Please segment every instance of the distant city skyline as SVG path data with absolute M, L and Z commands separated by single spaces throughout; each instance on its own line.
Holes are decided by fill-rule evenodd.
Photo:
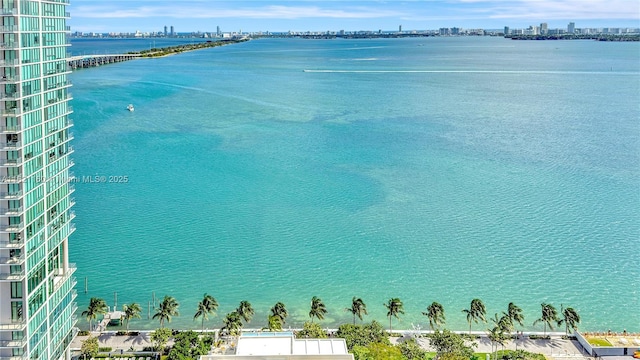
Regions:
M 124 0 L 114 1 L 74 0 L 69 7 L 71 14 L 70 24 L 72 31 L 87 32 L 162 32 L 165 26 L 173 26 L 176 32 L 215 32 L 218 27 L 225 32 L 292 31 L 319 31 L 396 30 L 401 26 L 404 31 L 452 27 L 498 29 L 505 27 L 522 28 L 547 22 L 549 28 L 566 28 L 569 22 L 575 23 L 575 28 L 590 27 L 640 27 L 640 2 L 627 0 L 513 0 L 463 0 L 341 1 L 331 0 L 321 1 L 307 0 L 285 1 L 213 1 L 193 0 L 177 1 L 153 0 Z

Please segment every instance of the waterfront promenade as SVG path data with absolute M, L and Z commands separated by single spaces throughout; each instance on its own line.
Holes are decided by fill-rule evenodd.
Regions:
M 526 337 L 517 341 L 517 344 L 513 341 L 506 343 L 504 349 L 514 350 L 516 349 L 523 349 L 530 352 L 543 354 L 549 359 L 590 359 L 589 355 L 585 353 L 578 341 L 562 339 L 563 333 L 553 333 L 551 340 L 533 340 Z M 104 332 L 100 333 L 94 332 L 92 335 L 98 337 L 100 347 L 107 347 L 112 349 L 111 353 L 118 354 L 121 352 L 141 351 L 145 348 L 152 347 L 152 343 L 150 339 L 150 331 L 142 331 L 136 336 L 126 336 L 115 335 L 115 332 Z M 472 332 L 481 337 L 476 342 L 475 352 L 480 353 L 492 353 L 492 348 L 491 343 L 484 332 Z M 79 351 L 84 340 L 89 336 L 76 336 L 71 345 L 71 349 Z M 416 340 L 423 348 L 429 351 L 435 351 L 431 347 L 428 338 L 421 337 Z M 403 337 L 391 337 L 390 341 L 394 344 L 402 341 Z M 167 344 L 172 346 L 172 340 Z M 411 330 L 406 333 L 411 334 Z

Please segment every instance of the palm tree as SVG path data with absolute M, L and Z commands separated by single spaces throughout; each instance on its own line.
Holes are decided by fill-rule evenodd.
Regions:
M 129 321 L 132 319 L 136 318 L 140 319 L 141 317 L 141 313 L 142 309 L 140 305 L 136 303 L 132 303 L 127 305 L 125 304 L 123 307 L 124 314 L 123 318 L 126 322 L 126 328 L 128 332 L 129 330 Z
M 515 303 L 511 302 L 508 305 L 508 309 L 506 313 L 504 313 L 509 319 L 510 320 L 512 324 L 517 323 L 521 326 L 523 326 L 524 317 L 522 313 L 522 309 L 514 304 Z
M 541 305 L 541 317 L 533 323 L 534 327 L 537 323 L 542 322 L 544 323 L 544 335 L 546 338 L 546 330 L 547 324 L 552 331 L 553 329 L 553 321 L 559 325 L 560 325 L 560 320 L 558 317 L 557 310 L 551 304 L 543 303 Z
M 202 330 L 204 330 L 204 321 L 208 319 L 209 314 L 215 315 L 215 311 L 217 310 L 218 306 L 218 302 L 214 297 L 210 295 L 205 293 L 202 300 L 198 304 L 197 310 L 194 316 L 194 321 L 201 316 L 202 320 Z
M 282 330 L 282 319 L 277 315 L 272 315 L 268 316 L 268 329 L 271 331 L 278 331 Z
M 508 317 L 515 331 L 515 323 L 517 323 L 521 326 L 523 326 L 524 316 L 522 313 L 522 309 L 514 304 L 515 303 L 511 302 L 508 305 L 508 309 L 506 313 L 502 313 Z M 516 342 L 515 340 L 516 349 L 517 351 L 517 346 L 518 334 L 516 334 Z
M 171 322 L 172 316 L 178 316 L 179 314 L 178 310 L 179 304 L 176 299 L 170 296 L 166 295 L 160 304 L 152 318 L 155 319 L 159 319 L 161 327 L 162 329 L 164 326 L 164 321 Z
M 571 327 L 574 331 L 578 329 L 577 325 L 580 321 L 580 317 L 576 310 L 570 307 L 564 309 L 561 304 L 561 312 L 563 319 L 558 322 L 559 326 L 563 321 L 565 324 L 565 331 L 568 336 L 569 327 L 570 329 Z
M 237 334 L 242 325 L 242 319 L 240 315 L 235 311 L 227 314 L 223 320 L 223 327 L 219 330 L 223 334 L 228 334 L 233 336 Z
M 105 314 L 108 312 L 108 308 L 104 299 L 92 297 L 88 306 L 87 310 L 83 311 L 81 315 L 86 317 L 90 324 L 89 330 L 93 330 L 92 324 L 92 320 L 95 320 L 99 314 Z
M 502 345 L 504 346 L 505 337 L 501 327 L 496 325 L 491 329 L 488 330 L 488 337 L 491 343 L 491 347 L 492 355 L 493 356 L 494 343 L 496 343 L 495 349 L 495 357 L 497 360 L 497 353 L 498 345 Z M 496 316 L 497 318 L 497 313 Z
M 402 301 L 398 298 L 391 298 L 386 304 L 382 304 L 388 309 L 387 316 L 388 318 L 389 316 L 390 324 L 390 333 L 392 330 L 392 317 L 395 317 L 399 319 L 399 314 L 404 314 L 403 305 Z
M 505 333 L 509 334 L 512 332 L 513 328 L 513 324 L 508 315 L 503 313 L 504 314 L 500 317 L 499 318 L 497 313 L 496 312 L 494 316 L 491 320 L 494 324 L 494 326 L 499 328 L 498 329 L 504 334 Z
M 356 316 L 361 320 L 363 319 L 361 314 L 368 314 L 366 309 L 366 305 L 361 298 L 359 298 L 353 297 L 352 301 L 352 305 L 351 308 L 345 308 L 345 310 L 351 312 L 353 315 L 353 322 L 355 326 L 355 322 Z
M 434 329 L 445 323 L 445 315 L 443 306 L 439 302 L 434 302 L 427 307 L 427 312 L 423 312 L 421 313 L 429 318 L 429 323 L 431 330 L 436 330 Z
M 462 311 L 467 314 L 466 317 L 469 324 L 469 334 L 471 334 L 471 325 L 472 321 L 478 324 L 478 320 L 481 320 L 486 323 L 486 317 L 485 319 L 486 311 L 485 306 L 480 299 L 475 298 L 471 302 L 469 309 L 463 309 Z
M 327 312 L 325 304 L 323 303 L 321 299 L 314 295 L 311 301 L 311 308 L 309 314 L 310 317 L 313 324 L 313 320 L 315 316 L 316 317 L 320 320 L 324 319 L 324 316 Z
M 245 323 L 245 324 L 250 322 L 255 312 L 250 302 L 245 300 L 244 300 L 242 301 L 241 301 L 236 311 L 241 318 L 242 318 Z
M 288 313 L 285 306 L 286 305 L 281 302 L 277 302 L 270 310 L 272 316 L 276 316 L 280 318 L 281 322 L 281 326 L 282 324 L 283 326 L 286 321 L 286 317 L 288 316 Z

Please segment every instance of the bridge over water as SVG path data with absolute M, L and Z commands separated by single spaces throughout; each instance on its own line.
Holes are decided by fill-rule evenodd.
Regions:
M 68 57 L 67 60 L 69 66 L 73 69 L 94 67 L 107 64 L 120 62 L 127 61 L 139 58 L 142 55 L 138 54 L 106 54 L 104 55 L 84 55 Z

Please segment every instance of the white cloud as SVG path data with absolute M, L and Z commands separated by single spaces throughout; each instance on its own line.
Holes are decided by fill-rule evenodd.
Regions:
M 141 18 L 156 17 L 179 18 L 242 18 L 265 19 L 289 19 L 312 18 L 359 19 L 393 17 L 405 16 L 404 12 L 383 10 L 367 7 L 352 7 L 341 9 L 333 9 L 314 6 L 288 6 L 276 5 L 253 8 L 240 8 L 234 9 L 203 7 L 199 6 L 195 7 L 176 6 L 173 2 L 171 6 L 140 6 L 135 8 L 123 9 L 101 6 L 79 6 L 74 9 L 73 16 L 80 18 Z

